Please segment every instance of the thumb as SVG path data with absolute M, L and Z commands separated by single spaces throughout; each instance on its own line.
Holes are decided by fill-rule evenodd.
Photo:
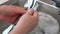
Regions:
M 31 9 L 29 9 L 26 14 L 30 15 L 34 15 L 33 14 L 34 11 Z

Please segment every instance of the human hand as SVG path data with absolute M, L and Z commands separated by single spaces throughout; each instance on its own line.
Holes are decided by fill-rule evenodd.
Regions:
M 14 23 L 12 22 L 16 20 L 14 19 L 16 19 L 18 15 L 22 14 L 23 15 L 24 14 L 26 10 L 23 9 L 25 8 L 15 6 L 9 5 L 2 5 L 4 6 L 0 6 L 0 21 L 4 21 L 10 23 Z
M 28 34 L 30 32 L 37 26 L 38 22 L 39 18 L 38 20 L 38 15 L 37 11 L 29 10 L 28 12 L 21 17 L 17 23 L 17 24 L 14 28 L 10 33 L 11 34 Z

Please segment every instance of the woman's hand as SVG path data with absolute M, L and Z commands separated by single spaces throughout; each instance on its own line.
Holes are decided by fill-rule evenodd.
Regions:
M 12 22 L 16 20 L 14 19 L 16 19 L 18 15 L 22 14 L 22 15 L 27 11 L 25 10 L 24 9 L 24 8 L 16 6 L 8 5 L 2 5 L 4 6 L 0 6 L 0 21 L 4 21 L 10 23 L 14 23 Z
M 26 10 L 23 10 L 25 9 L 20 7 L 9 5 L 2 5 L 4 6 L 0 6 L 0 21 L 5 21 L 10 23 L 14 23 L 12 22 L 16 20 L 14 19 L 16 19 L 18 15 L 23 14 L 25 14 L 21 17 L 20 18 L 15 27 L 9 34 L 28 34 L 30 32 L 37 26 L 38 22 L 38 15 L 37 11 L 30 10 L 26 12 Z
M 21 17 L 17 23 L 17 24 L 14 29 L 9 33 L 11 34 L 28 34 L 30 32 L 37 26 L 38 22 L 38 12 L 37 11 L 29 10 L 28 12 Z

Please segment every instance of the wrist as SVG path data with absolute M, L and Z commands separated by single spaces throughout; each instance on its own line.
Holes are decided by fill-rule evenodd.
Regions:
M 27 31 L 26 31 L 21 27 L 22 28 L 15 26 L 14 29 L 8 34 L 28 34 Z

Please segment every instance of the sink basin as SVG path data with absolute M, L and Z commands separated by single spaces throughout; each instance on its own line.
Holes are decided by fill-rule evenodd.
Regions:
M 41 6 L 39 6 L 38 11 L 40 12 L 44 12 L 52 16 L 59 22 L 60 22 L 60 15 L 58 14 L 56 14 L 44 9 L 41 9 Z M 19 3 L 21 7 L 24 7 L 24 3 L 25 4 L 27 0 L 20 0 L 20 3 Z M 52 0 L 45 1 L 47 0 L 41 0 L 50 4 L 51 4 L 50 1 Z M 22 3 L 22 4 L 21 5 L 21 3 Z
M 51 12 L 47 10 L 43 9 L 43 8 L 41 9 L 41 6 L 39 6 L 38 11 L 39 13 L 42 12 L 42 14 L 46 14 L 47 15 L 47 14 L 52 17 L 51 18 L 53 18 L 54 21 L 57 21 L 55 23 L 57 27 L 57 28 L 55 32 L 58 32 L 59 29 L 59 24 L 60 24 L 60 15 Z M 27 0 L 20 0 L 18 1 L 20 7 L 24 7 L 24 4 L 27 2 Z M 40 31 L 43 31 L 37 34 L 40 34 L 41 33 L 42 34 L 43 33 L 44 34 L 45 32 L 42 30 L 42 28 L 44 28 L 44 26 L 42 28 L 40 28 L 37 25 L 38 29 L 35 29 L 38 30 L 38 29 L 41 29 Z M 51 2 L 50 2 L 51 0 L 41 0 L 47 3 L 51 4 Z M 53 25 L 55 29 L 56 28 L 55 25 Z M 53 21 L 50 25 L 51 25 L 52 23 L 54 23 Z M 34 34 L 34 32 L 32 32 Z M 40 17 L 39 18 L 40 18 Z M 47 18 L 46 18 L 47 19 Z M 48 21 L 48 20 L 47 20 Z M 49 27 L 49 26 L 48 27 Z M 52 28 L 52 27 L 51 27 Z M 34 30 L 35 31 L 35 30 Z M 45 30 L 46 31 L 46 30 Z M 30 34 L 31 34 L 31 33 Z
M 60 15 L 58 14 L 56 14 L 44 9 L 42 8 L 41 10 L 41 6 L 39 6 L 38 11 L 41 12 L 48 14 L 54 18 L 54 20 L 55 18 L 57 22 L 58 21 L 59 26 L 60 24 Z M 22 2 L 19 3 L 20 5 L 22 7 L 24 7 L 24 5 L 26 1 L 27 0 L 19 0 Z M 50 3 L 51 0 L 41 0 L 49 4 L 51 4 L 51 1 Z M 20 4 L 21 3 L 22 3 L 24 4 Z

